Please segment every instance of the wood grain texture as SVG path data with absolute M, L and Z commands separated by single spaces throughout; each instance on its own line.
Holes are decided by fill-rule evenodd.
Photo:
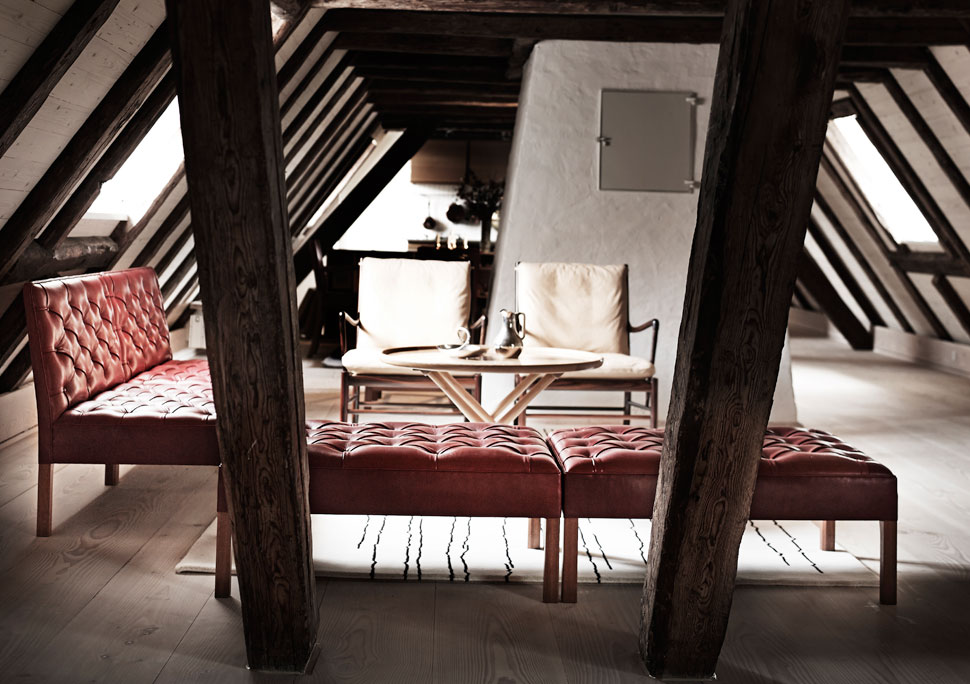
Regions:
M 44 103 L 50 93 L 105 22 L 118 4 L 118 0 L 77 0 L 70 7 L 12 80 L 5 87 L 0 98 L 0 156 L 3 156 Z
M 321 621 L 318 636 L 321 652 L 313 673 L 313 680 L 335 684 L 367 684 L 371 682 L 399 682 L 403 684 L 424 684 L 434 681 L 435 665 L 434 640 L 438 584 L 428 582 L 412 583 L 348 581 L 341 583 L 340 591 L 324 594 L 321 604 Z M 399 658 L 400 653 L 408 653 L 406 658 Z
M 797 261 L 803 245 L 849 8 L 848 0 L 775 4 L 761 0 L 741 0 L 728 4 L 715 82 L 695 231 L 659 480 L 642 608 L 640 649 L 649 673 L 657 677 L 705 678 L 713 675 L 727 625 L 733 593 L 739 544 L 750 505 L 782 350 Z
M 220 448 L 234 535 L 237 570 L 249 665 L 256 669 L 301 672 L 314 646 L 317 623 L 311 549 L 302 375 L 297 349 L 297 320 L 291 247 L 287 227 L 276 72 L 267 0 L 209 0 L 187 3 L 170 0 L 166 4 L 173 31 L 173 54 L 179 94 L 186 171 L 199 276 L 206 308 L 205 321 Z
M 541 603 L 537 586 L 492 584 L 482 585 L 473 601 L 465 590 L 466 584 L 438 583 L 435 602 L 434 673 L 433 682 L 440 684 L 475 681 L 561 684 L 566 678 L 549 615 L 556 607 Z
M 400 10 L 498 12 L 545 13 L 557 11 L 562 13 L 583 15 L 616 14 L 695 15 L 719 16 L 724 14 L 727 0 L 476 0 L 472 2 L 465 0 L 312 0 L 313 6 L 329 8 L 394 9 Z M 970 7 L 962 0 L 852 0 L 851 11 L 854 16 L 923 17 L 941 17 L 970 18 Z

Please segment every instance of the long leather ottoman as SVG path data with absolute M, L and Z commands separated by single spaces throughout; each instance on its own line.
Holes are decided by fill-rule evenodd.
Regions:
M 896 537 L 897 499 L 896 478 L 886 467 L 824 431 L 786 427 L 767 430 L 750 513 L 750 519 L 822 520 L 822 549 L 834 549 L 834 520 L 879 520 L 881 528 L 880 601 L 885 604 L 896 604 Z M 663 430 L 626 426 L 604 426 L 554 431 L 548 439 L 563 472 L 564 553 L 562 579 L 563 602 L 576 601 L 578 517 L 619 518 L 652 518 L 664 434 Z
M 310 513 L 514 517 L 546 518 L 545 558 L 543 601 L 558 601 L 558 558 L 561 502 L 560 469 L 541 434 L 531 428 L 488 424 L 464 423 L 438 426 L 415 423 L 378 423 L 356 424 L 309 421 L 307 427 Z

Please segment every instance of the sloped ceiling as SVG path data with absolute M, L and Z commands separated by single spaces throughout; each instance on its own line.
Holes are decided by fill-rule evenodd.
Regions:
M 290 226 L 300 275 L 309 271 L 308 240 L 319 234 L 331 246 L 388 178 L 429 137 L 508 139 L 513 129 L 522 69 L 536 40 L 561 39 L 711 43 L 720 39 L 720 2 L 699 3 L 479 2 L 471 13 L 466 3 L 438 3 L 444 11 L 411 11 L 409 2 L 308 2 L 280 0 L 274 9 L 281 19 L 276 56 Z M 120 222 L 94 238 L 81 228 L 80 218 L 175 95 L 162 0 L 6 0 L 0 13 L 0 276 L 0 392 L 16 387 L 30 372 L 19 291 L 24 279 L 149 264 L 158 270 L 171 326 L 179 325 L 198 289 L 184 173 L 180 168 L 137 224 Z M 939 0 L 924 12 L 921 3 L 864 1 L 849 24 L 836 111 L 871 113 L 870 135 L 882 135 L 917 181 L 912 189 L 947 248 L 938 255 L 911 254 L 888 241 L 832 150 L 828 150 L 818 182 L 818 200 L 795 301 L 804 306 L 823 309 L 858 346 L 870 345 L 873 324 L 963 341 L 970 341 L 970 271 L 965 243 L 970 237 L 970 105 L 970 58 L 964 8 Z M 310 221 L 340 186 L 340 197 L 313 226 Z

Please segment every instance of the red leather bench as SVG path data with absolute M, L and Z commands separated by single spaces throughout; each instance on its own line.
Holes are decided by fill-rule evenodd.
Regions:
M 896 479 L 887 468 L 826 432 L 787 427 L 769 429 L 766 436 L 750 513 L 750 519 L 822 520 L 822 549 L 833 550 L 835 520 L 879 520 L 881 528 L 880 603 L 896 604 L 896 540 L 897 496 Z M 549 435 L 549 442 L 563 472 L 563 513 L 565 518 L 562 581 L 563 602 L 576 602 L 577 583 L 578 518 L 652 518 L 663 440 L 663 430 L 626 426 L 609 426 L 559 430 Z
M 51 535 L 53 466 L 59 463 L 106 464 L 105 485 L 118 484 L 119 464 L 220 465 L 215 426 L 215 415 L 207 361 L 172 359 L 169 333 L 156 273 L 147 267 L 122 271 L 51 279 L 26 284 L 23 291 L 38 413 L 38 450 L 39 462 L 37 536 Z M 229 596 L 229 524 L 219 473 L 216 596 Z
M 437 426 L 414 423 L 379 423 L 357 424 L 312 421 L 307 424 L 310 513 L 460 516 L 496 516 L 546 518 L 543 601 L 558 601 L 558 557 L 561 503 L 560 470 L 541 434 L 528 427 L 467 423 Z

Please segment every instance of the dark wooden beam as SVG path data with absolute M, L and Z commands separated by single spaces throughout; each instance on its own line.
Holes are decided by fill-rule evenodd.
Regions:
M 476 0 L 472 2 L 465 0 L 312 0 L 316 7 L 400 10 L 542 13 L 556 12 L 580 15 L 681 15 L 722 16 L 728 0 Z M 853 16 L 868 17 L 892 17 L 909 18 L 934 17 L 970 18 L 970 6 L 963 0 L 853 0 L 851 12 Z
M 712 677 L 727 626 L 735 581 L 739 545 L 749 511 L 781 357 L 798 260 L 803 247 L 849 6 L 848 0 L 820 0 L 786 4 L 762 0 L 736 0 L 728 3 L 713 93 L 698 209 L 654 514 L 642 608 L 639 648 L 649 674 L 657 678 L 703 679 Z
M 504 39 L 472 38 L 416 34 L 408 35 L 357 33 L 340 33 L 334 41 L 333 45 L 335 49 L 388 52 L 402 52 L 412 54 L 474 56 L 499 56 L 508 55 L 512 48 L 512 41 Z
M 38 236 L 58 210 L 141 106 L 170 66 L 167 31 L 162 26 L 140 51 L 36 184 L 6 222 L 0 235 L 0 275 L 10 268 L 30 242 Z M 46 247 L 56 246 L 56 240 L 43 240 Z
M 819 225 L 812 219 L 808 227 L 809 233 L 838 277 L 863 311 L 872 325 L 886 326 L 885 322 L 847 265 Z
M 853 349 L 858 350 L 871 350 L 873 346 L 873 331 L 861 322 L 847 305 L 822 270 L 805 250 L 798 271 L 798 280 Z
M 926 321 L 940 339 L 951 339 L 946 329 L 908 274 L 895 263 L 892 257 L 894 253 L 886 243 L 886 239 L 893 240 L 883 228 L 877 225 L 871 217 L 875 215 L 857 184 L 838 159 L 838 169 L 835 163 L 824 155 L 821 166 L 832 180 L 838 193 L 849 207 L 864 230 L 883 253 L 898 279 Z
M 925 73 L 967 133 L 970 134 L 970 104 L 930 50 L 926 49 L 927 61 Z
M 313 248 L 312 243 L 313 238 L 319 238 L 324 251 L 329 251 L 333 246 L 401 168 L 408 162 L 427 140 L 430 132 L 428 129 L 413 128 L 406 131 L 393 143 L 373 166 L 320 223 L 312 233 L 306 236 L 303 244 L 298 253 L 306 252 L 308 255 Z
M 4 155 L 46 100 L 50 93 L 112 13 L 117 5 L 119 0 L 75 0 L 65 13 L 3 90 L 0 96 L 0 156 Z
M 830 118 L 839 118 L 856 114 L 855 108 L 851 101 L 848 97 L 834 100 L 830 108 Z
M 520 82 L 510 82 L 491 84 L 485 89 L 480 83 L 468 83 L 413 79 L 393 79 L 371 78 L 366 81 L 367 92 L 378 94 L 416 94 L 420 95 L 443 94 L 450 94 L 517 97 L 521 89 Z
M 963 263 L 946 254 L 940 253 L 931 253 L 900 250 L 889 255 L 891 262 L 905 272 L 970 278 L 970 269 Z
M 965 332 L 970 336 L 970 311 L 966 303 L 960 295 L 953 287 L 945 275 L 935 275 L 932 280 L 934 286 L 954 315 Z
M 706 16 L 676 16 L 546 14 L 536 13 L 457 11 L 431 11 L 336 8 L 328 11 L 322 20 L 329 30 L 366 33 L 425 34 L 503 38 L 529 38 L 537 40 L 569 40 L 629 42 L 717 43 L 720 39 L 722 17 Z M 897 19 L 857 18 L 849 22 L 845 43 L 863 45 L 944 45 L 961 44 L 968 40 L 967 31 L 955 21 L 943 19 L 910 19 L 904 22 Z
M 357 94 L 347 99 L 334 116 L 326 128 L 320 133 L 318 138 L 293 169 L 287 176 L 288 197 L 295 197 L 303 188 L 303 183 L 310 172 L 314 171 L 322 160 L 326 159 L 331 151 L 335 140 L 339 139 L 353 121 L 359 118 L 367 105 L 363 97 L 363 90 Z
M 319 75 L 333 55 L 332 45 L 328 45 L 322 52 L 317 59 L 305 73 L 299 83 L 295 85 L 292 91 L 285 98 L 281 87 L 281 119 L 285 119 L 304 93 L 309 89 L 313 88 L 313 83 Z M 338 76 L 340 72 L 347 64 L 346 53 L 343 60 L 330 70 L 330 74 L 336 72 Z M 307 43 L 303 42 L 301 47 Z
M 881 83 L 885 77 L 885 69 L 877 67 L 855 67 L 847 66 L 839 68 L 837 83 L 837 87 L 842 88 L 846 88 L 857 83 Z
M 821 194 L 817 193 L 815 199 L 816 204 L 822 212 L 837 235 L 860 267 L 865 273 L 869 280 L 904 331 L 913 333 L 913 328 L 894 298 L 889 292 L 882 279 L 875 271 L 870 261 L 861 250 L 856 242 L 848 233 L 844 226 L 827 201 Z M 822 167 L 824 167 L 826 163 L 823 155 Z
M 323 102 L 328 101 L 336 102 L 346 90 L 352 86 L 355 79 L 351 73 L 347 73 L 340 85 L 334 91 L 334 86 L 340 78 L 348 69 L 345 57 L 335 67 L 331 73 L 327 75 L 313 94 L 284 128 L 283 133 L 284 144 L 289 145 L 297 133 L 302 130 L 309 119 L 320 107 Z M 305 144 L 308 137 L 314 135 L 315 129 L 327 115 L 327 108 L 323 108 L 310 126 L 306 128 L 304 137 L 291 148 L 291 152 Z
M 888 71 L 886 79 L 883 84 L 897 105 L 916 132 L 967 207 L 970 208 L 970 184 L 955 161 L 891 72 Z M 965 260 L 966 265 L 970 270 L 970 260 Z M 955 235 L 958 241 L 959 236 Z
M 496 86 L 503 87 L 509 85 L 520 87 L 520 79 L 509 79 L 506 75 L 506 66 L 496 69 L 489 67 L 469 68 L 443 66 L 429 67 L 396 66 L 388 64 L 377 66 L 354 66 L 354 73 L 362 78 L 406 82 L 418 81 L 425 82 L 439 82 L 450 85 L 458 85 L 465 84 L 480 88 Z M 353 62 L 355 53 L 350 53 Z
M 280 92 L 284 91 L 318 46 L 320 41 L 328 29 L 322 20 L 316 23 L 310 30 L 278 71 L 277 81 Z M 329 55 L 332 51 L 332 45 L 323 51 L 323 55 Z
M 323 147 L 308 164 L 306 169 L 299 178 L 294 177 L 291 184 L 288 180 L 288 193 L 287 198 L 291 223 L 291 232 L 295 227 L 308 196 L 326 184 L 326 179 L 336 173 L 348 152 L 356 145 L 362 145 L 361 151 L 371 144 L 374 119 L 373 113 L 360 108 L 340 120 Z
M 74 270 L 100 270 L 108 265 L 118 253 L 118 244 L 109 237 L 83 237 L 66 239 L 54 249 L 47 248 L 36 242 L 31 242 L 15 266 L 3 279 L 3 284 L 53 277 L 65 271 Z
M 372 138 L 376 117 L 371 113 L 367 113 L 356 125 L 352 131 L 335 141 L 335 146 L 333 152 L 328 152 L 325 165 L 317 163 L 318 168 L 309 175 L 305 183 L 306 190 L 303 196 L 295 191 L 289 201 L 291 211 L 290 230 L 295 236 L 307 226 L 315 213 L 341 182 L 365 155 L 372 150 Z
M 254 669 L 303 672 L 316 640 L 315 580 L 312 563 L 302 373 L 298 349 L 294 274 L 286 214 L 277 84 L 267 0 L 166 0 L 178 86 L 185 161 L 200 282 L 206 309 L 206 331 L 220 449 L 234 536 L 237 573 L 249 665 Z
M 189 240 L 193 237 L 191 226 L 188 222 L 184 228 L 175 239 L 170 246 L 154 266 L 155 271 L 160 275 L 169 267 L 176 257 L 183 249 L 187 245 Z
M 840 67 L 868 67 L 921 69 L 927 64 L 926 51 L 923 47 L 895 46 L 854 46 L 846 45 L 843 49 L 840 60 Z
M 922 180 L 868 104 L 857 87 L 852 86 L 847 90 L 858 112 L 857 121 L 885 160 L 894 174 L 922 213 L 944 247 L 962 261 L 970 265 L 970 252 Z
M 446 91 L 419 93 L 403 91 L 388 93 L 368 90 L 368 100 L 374 104 L 378 109 L 395 109 L 399 111 L 403 107 L 433 108 L 444 107 L 472 107 L 490 110 L 510 110 L 514 112 L 517 106 L 518 94 L 478 92 L 460 92 L 450 93 Z

